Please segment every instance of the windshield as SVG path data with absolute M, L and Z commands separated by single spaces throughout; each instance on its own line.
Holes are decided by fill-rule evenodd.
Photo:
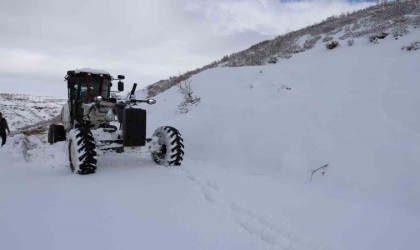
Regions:
M 106 79 L 106 78 L 95 75 L 85 76 L 81 76 L 76 78 L 72 80 L 69 85 L 69 89 L 71 97 L 75 98 L 80 84 L 80 94 L 79 99 L 86 103 L 92 102 L 94 97 L 101 96 L 105 98 L 109 98 L 110 94 L 110 79 Z

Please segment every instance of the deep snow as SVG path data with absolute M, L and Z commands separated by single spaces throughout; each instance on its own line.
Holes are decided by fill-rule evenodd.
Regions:
M 19 134 L 9 139 L 8 144 L 0 150 L 0 243 L 3 249 L 347 249 L 417 249 L 420 243 L 420 98 L 420 60 L 419 51 L 402 51 L 401 47 L 420 39 L 420 33 L 418 29 L 397 40 L 389 37 L 375 45 L 364 38 L 355 39 L 355 46 L 345 45 L 330 51 L 320 42 L 314 49 L 275 64 L 257 67 L 219 68 L 205 71 L 190 80 L 195 93 L 202 101 L 187 114 L 180 114 L 177 105 L 183 100 L 175 87 L 157 96 L 157 105 L 148 106 L 148 135 L 158 126 L 171 125 L 179 129 L 185 140 L 185 161 L 181 167 L 168 168 L 154 165 L 149 155 L 103 155 L 99 157 L 97 173 L 87 177 L 70 174 L 65 141 L 48 146 L 45 135 L 25 137 Z M 329 163 L 324 175 L 317 171 L 310 182 L 311 171 Z

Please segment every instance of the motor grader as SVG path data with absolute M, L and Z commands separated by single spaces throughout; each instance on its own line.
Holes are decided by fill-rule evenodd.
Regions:
M 163 126 L 156 129 L 151 138 L 146 138 L 146 111 L 139 106 L 143 103 L 151 105 L 156 103 L 155 99 L 135 100 L 135 92 L 137 84 L 133 84 L 131 91 L 126 98 L 121 98 L 111 89 L 113 81 L 118 81 L 118 92 L 124 91 L 124 75 L 119 75 L 115 78 L 105 71 L 90 69 L 77 69 L 68 71 L 64 79 L 67 83 L 68 99 L 61 113 L 61 124 L 50 124 L 48 135 L 48 142 L 52 144 L 67 140 L 68 144 L 70 167 L 73 172 L 81 175 L 94 173 L 97 169 L 97 157 L 104 152 L 122 153 L 127 152 L 150 153 L 153 161 L 160 165 L 171 166 L 181 165 L 184 153 L 183 140 L 179 131 L 171 126 Z

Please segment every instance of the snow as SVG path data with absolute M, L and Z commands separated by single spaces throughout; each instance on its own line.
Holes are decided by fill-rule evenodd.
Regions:
M 111 74 L 106 71 L 97 69 L 87 68 L 82 68 L 80 69 L 76 69 L 74 70 L 76 74 L 79 73 L 83 73 L 100 74 L 109 75 Z
M 0 93 L 0 111 L 7 120 L 11 131 L 16 131 L 17 129 L 47 120 L 49 120 L 59 115 L 65 100 L 63 99 L 51 97 L 42 97 L 19 94 L 6 94 Z
M 168 125 L 179 129 L 185 141 L 185 159 L 181 167 L 165 167 L 155 165 L 148 154 L 106 154 L 98 157 L 98 171 L 95 175 L 83 176 L 70 174 L 66 141 L 48 146 L 45 134 L 28 136 L 18 135 L 9 138 L 6 146 L 0 149 L 0 236 L 2 249 L 247 249 L 382 249 L 417 249 L 420 243 L 420 144 L 419 51 L 404 51 L 400 48 L 420 39 L 419 29 L 412 29 L 411 33 L 395 40 L 390 36 L 376 44 L 369 43 L 367 37 L 355 39 L 353 47 L 343 45 L 328 51 L 320 40 L 315 48 L 273 65 L 233 68 L 221 67 L 205 71 L 191 78 L 194 94 L 201 97 L 201 102 L 185 115 L 177 110 L 182 98 L 175 87 L 157 96 L 157 105 L 142 104 L 148 111 L 148 136 L 158 127 Z M 325 174 L 317 170 L 310 181 L 311 171 L 326 165 Z

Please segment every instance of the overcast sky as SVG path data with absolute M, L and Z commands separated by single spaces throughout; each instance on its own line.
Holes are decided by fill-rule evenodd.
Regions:
M 86 67 L 105 70 L 113 75 L 122 74 L 126 75 L 126 86 L 136 82 L 142 87 L 174 75 L 206 65 L 227 55 L 247 48 L 254 44 L 323 20 L 329 16 L 363 8 L 374 3 L 374 0 L 317 0 L 140 0 L 0 0 L 0 93 L 24 93 L 38 95 L 66 96 L 66 89 L 64 79 L 67 70 Z

